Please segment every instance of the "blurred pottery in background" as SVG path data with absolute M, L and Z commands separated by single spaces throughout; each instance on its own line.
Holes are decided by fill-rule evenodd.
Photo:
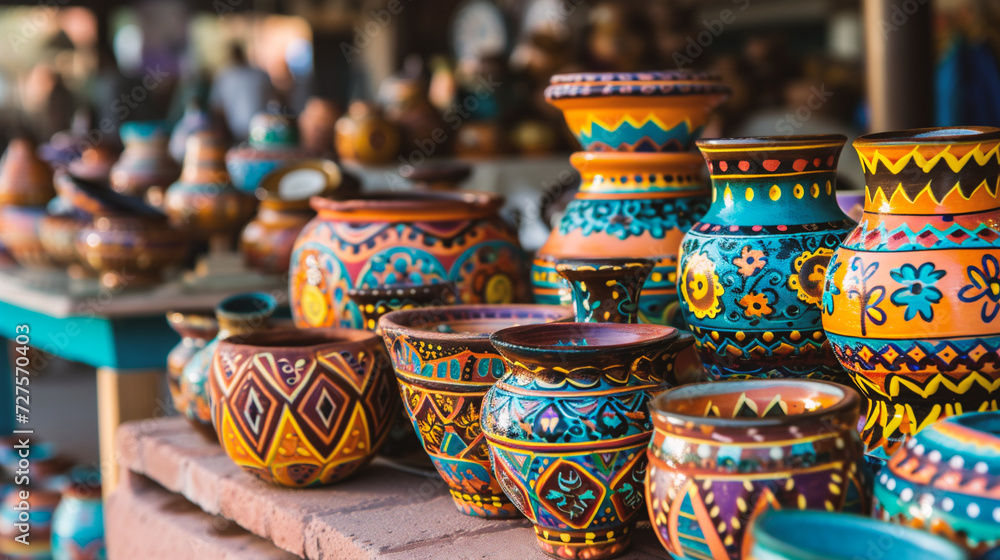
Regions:
M 8 492 L 0 505 L 0 553 L 8 560 L 34 560 L 52 558 L 52 518 L 61 498 L 61 493 L 55 490 L 34 486 L 29 488 L 16 487 L 13 491 Z M 24 533 L 15 525 L 25 523 L 30 527 L 27 545 L 14 539 Z M 15 509 L 22 501 L 20 494 L 21 489 L 29 493 L 27 500 L 28 508 Z M 18 517 L 23 510 L 28 516 L 27 522 Z
M 884 459 L 899 449 L 904 439 L 945 416 L 996 409 L 1000 390 L 1000 324 L 1000 216 L 996 191 L 1000 176 L 1000 129 L 983 126 L 889 132 L 863 136 L 854 141 L 866 178 L 865 215 L 837 249 L 827 269 L 823 301 L 823 326 L 838 358 L 870 403 L 862 433 L 870 454 Z
M 102 144 L 88 145 L 81 153 L 80 157 L 70 162 L 65 169 L 74 176 L 82 179 L 100 183 L 108 182 L 111 170 L 118 158 L 119 150 L 109 144 L 103 143 Z
M 41 226 L 47 215 L 45 206 L 2 205 L 0 209 L 0 242 L 19 265 L 31 269 L 54 269 L 57 263 L 56 259 L 46 251 L 42 243 L 42 235 Z
M 583 323 L 591 322 L 604 323 L 639 323 L 639 292 L 652 270 L 655 263 L 649 259 L 624 259 L 573 259 L 557 261 L 556 271 L 569 282 L 576 322 Z
M 93 222 L 78 233 L 76 244 L 77 250 L 89 267 L 99 272 L 101 284 L 107 288 L 114 289 L 146 287 L 160 283 L 163 279 L 163 272 L 166 268 L 179 262 L 187 253 L 187 244 L 184 235 L 170 227 L 165 216 L 153 214 L 142 216 L 112 213 L 94 217 Z
M 171 225 L 186 232 L 199 239 L 208 239 L 213 249 L 228 251 L 237 232 L 250 219 L 256 207 L 254 198 L 236 189 L 232 184 L 225 166 L 226 143 L 218 133 L 207 131 L 194 133 L 188 137 L 183 171 L 179 180 L 168 188 L 164 197 L 164 210 L 170 218 Z
M 253 195 L 264 177 L 277 169 L 295 162 L 313 157 L 309 152 L 299 146 L 299 136 L 295 121 L 280 113 L 280 107 L 271 105 L 266 111 L 254 115 L 250 123 L 250 135 L 246 144 L 233 147 L 226 153 L 225 160 L 232 181 L 236 188 L 249 195 Z
M 297 118 L 297 122 L 303 148 L 315 156 L 328 157 L 334 155 L 334 127 L 337 120 L 342 116 L 343 112 L 333 100 L 318 97 L 310 97 Z
M 221 341 L 213 359 L 210 384 L 213 419 L 222 445 L 229 457 L 245 471 L 265 481 L 288 487 L 320 486 L 340 481 L 364 466 L 374 457 L 398 411 L 391 364 L 382 340 L 372 332 L 350 329 L 280 329 Z
M 404 284 L 429 284 L 451 281 L 456 285 L 461 303 L 506 303 L 520 301 L 526 296 L 522 276 L 524 269 L 523 254 L 516 234 L 498 215 L 503 198 L 482 192 L 451 193 L 369 194 L 351 200 L 333 201 L 316 197 L 310 202 L 319 214 L 301 232 L 293 249 L 290 273 L 290 301 L 296 324 L 301 327 L 326 327 L 335 325 L 359 328 L 364 325 L 364 316 L 348 295 L 350 289 L 378 289 Z
M 685 342 L 678 339 L 677 329 L 658 325 L 552 323 L 504 328 L 489 337 L 504 361 L 507 372 L 484 396 L 481 426 L 489 445 L 491 460 L 500 488 L 534 525 L 538 542 L 543 551 L 558 558 L 602 559 L 618 556 L 629 547 L 635 520 L 644 507 L 643 478 L 647 468 L 646 450 L 653 427 L 646 409 L 651 398 L 669 387 L 664 378 Z
M 846 386 L 822 381 L 791 379 L 696 383 L 669 390 L 649 404 L 655 431 L 648 447 L 649 469 L 646 478 L 646 499 L 650 519 L 661 544 L 677 559 L 742 559 L 744 534 L 760 513 L 772 509 L 843 511 L 868 514 L 871 488 L 863 457 L 863 448 L 856 429 L 861 401 L 856 391 Z
M 341 160 L 354 161 L 367 165 L 386 164 L 398 155 L 400 148 L 400 132 L 396 126 L 385 119 L 375 104 L 359 100 L 351 103 L 346 114 L 336 121 L 335 128 L 335 140 L 336 150 Z
M 747 535 L 743 555 L 744 560 L 852 560 L 877 557 L 881 560 L 968 560 L 968 556 L 963 550 L 943 539 L 915 529 L 891 525 L 859 515 L 846 515 L 834 512 L 817 511 L 773 510 L 760 515 Z
M 52 517 L 52 560 L 105 560 L 107 556 L 105 545 L 105 532 L 103 514 L 103 507 L 100 484 L 75 483 L 71 485 L 63 494 L 61 500 Z
M 55 195 L 53 184 L 53 172 L 50 166 L 37 155 L 35 143 L 26 138 L 15 138 L 10 141 L 0 161 L 0 206 L 15 205 L 34 207 L 43 206 Z
M 693 331 L 702 361 L 713 378 L 804 377 L 849 383 L 822 329 L 823 278 L 835 249 L 855 224 L 840 210 L 835 197 L 837 160 L 846 138 L 838 135 L 703 139 L 696 143 L 708 163 L 713 184 L 712 207 L 683 237 L 678 271 L 682 313 Z
M 80 231 L 91 223 L 92 219 L 89 215 L 75 210 L 53 214 L 50 209 L 49 214 L 40 218 L 38 230 L 40 235 L 39 240 L 44 250 L 57 266 L 66 267 L 68 275 L 73 278 L 86 278 L 95 276 L 96 272 L 86 264 L 76 247 L 76 239 Z
M 412 182 L 414 190 L 431 191 L 442 191 L 446 192 L 459 190 L 460 184 L 472 175 L 472 165 L 459 161 L 437 161 L 415 166 L 407 165 L 400 168 L 399 173 L 402 178 Z
M 984 412 L 959 415 L 934 423 L 910 438 L 890 459 L 877 478 L 875 489 L 875 516 L 897 524 L 926 530 L 950 540 L 972 553 L 974 557 L 1000 546 L 1000 453 L 1000 412 Z
M 541 156 L 551 153 L 557 145 L 558 141 L 557 133 L 548 123 L 538 120 L 526 120 L 517 124 L 510 132 L 510 145 L 520 154 L 530 156 Z
M 282 167 L 267 175 L 256 190 L 256 195 L 260 202 L 257 214 L 243 230 L 240 237 L 240 249 L 247 267 L 268 274 L 283 274 L 288 271 L 294 242 L 303 228 L 315 215 L 308 202 L 312 195 L 333 199 L 349 198 L 359 191 L 359 183 L 354 177 L 343 173 L 335 162 L 321 160 L 307 160 Z
M 506 141 L 502 124 L 495 121 L 474 121 L 470 120 L 461 124 L 457 132 L 455 146 L 456 154 L 462 158 L 483 158 L 494 157 L 504 153 L 506 146 Z
M 208 387 L 214 355 L 220 342 L 229 337 L 243 338 L 256 332 L 270 329 L 270 319 L 277 306 L 276 300 L 268 294 L 256 292 L 233 295 L 223 300 L 216 306 L 215 315 L 218 331 L 214 338 L 193 354 L 182 369 L 177 389 L 180 397 L 174 400 L 176 409 L 207 439 L 216 440 L 217 434 L 213 424 L 212 411 Z
M 405 62 L 409 67 L 384 79 L 379 87 L 377 98 L 387 121 L 398 127 L 400 134 L 400 147 L 404 155 L 416 149 L 420 154 L 424 143 L 433 142 L 435 156 L 446 156 L 451 153 L 452 139 L 445 131 L 450 129 L 442 115 L 431 103 L 427 96 L 427 85 L 420 75 L 419 68 L 422 64 L 411 65 L 412 58 Z
M 109 179 L 112 189 L 119 193 L 144 199 L 158 207 L 164 190 L 180 175 L 180 167 L 170 155 L 168 148 L 170 125 L 167 121 L 132 121 L 122 123 L 119 132 L 125 148 L 116 163 L 111 167 Z
M 385 315 L 379 323 L 394 366 L 406 412 L 427 453 L 449 488 L 457 509 L 468 515 L 480 517 L 516 517 L 518 512 L 499 486 L 490 463 L 487 444 L 480 427 L 480 410 L 484 393 L 507 372 L 503 361 L 488 339 L 491 333 L 506 327 L 569 319 L 569 310 L 563 307 L 526 305 L 482 305 L 478 306 L 456 306 L 397 311 Z
M 197 99 L 191 99 L 188 103 L 181 118 L 174 127 L 169 137 L 168 149 L 171 156 L 178 163 L 184 162 L 188 139 L 192 135 L 199 132 L 214 131 L 220 133 L 224 127 L 213 121 L 211 115 L 205 110 Z
M 181 341 L 167 354 L 167 383 L 175 408 L 179 411 L 186 410 L 186 404 L 182 402 L 182 395 L 180 387 L 180 381 L 185 367 L 197 353 L 206 346 L 208 342 L 218 334 L 218 323 L 212 311 L 169 311 L 166 315 L 169 324 L 181 337 Z

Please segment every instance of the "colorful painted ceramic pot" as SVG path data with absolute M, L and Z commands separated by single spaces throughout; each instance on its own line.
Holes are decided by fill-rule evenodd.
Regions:
M 891 458 L 878 476 L 875 488 L 875 516 L 902 525 L 920 528 L 942 536 L 969 550 L 975 557 L 1000 546 L 1000 411 L 965 414 L 934 423 L 910 438 Z
M 218 334 L 218 323 L 212 311 L 171 311 L 166 313 L 167 320 L 171 327 L 182 337 L 180 342 L 167 354 L 167 383 L 175 408 L 179 411 L 187 411 L 187 406 L 182 400 L 180 384 L 184 368 L 199 351 Z
M 463 303 L 507 303 L 524 300 L 523 255 L 516 233 L 497 215 L 503 198 L 485 193 L 464 192 L 456 193 L 370 194 L 342 202 L 313 197 L 311 204 L 320 214 L 302 230 L 294 246 L 291 262 L 290 299 L 296 324 L 301 327 L 326 327 L 335 325 L 359 328 L 363 326 L 363 315 L 348 295 L 350 289 L 376 289 L 402 284 L 429 284 L 437 282 L 454 282 Z
M 561 110 L 571 131 L 585 151 L 648 152 L 676 152 L 689 151 L 704 129 L 714 109 L 728 97 L 729 89 L 716 74 L 700 72 L 667 71 L 663 72 L 561 74 L 553 76 L 545 93 L 546 100 Z
M 168 149 L 170 130 L 170 123 L 165 121 L 135 121 L 122 123 L 119 132 L 125 148 L 117 161 L 111 168 L 109 177 L 111 186 L 115 191 L 125 195 L 143 198 L 149 197 L 151 201 L 162 199 L 162 192 L 177 179 L 181 171 L 180 167 L 171 156 Z M 149 193 L 150 189 L 156 192 Z
M 193 98 L 188 103 L 181 118 L 172 129 L 169 140 L 168 149 L 171 156 L 177 163 L 183 163 L 189 137 L 196 133 L 208 131 L 215 131 L 220 133 L 225 127 L 214 121 L 209 112 L 205 110 L 197 99 Z
M 480 427 L 480 412 L 483 396 L 506 371 L 504 362 L 489 341 L 490 333 L 515 325 L 540 323 L 569 319 L 568 308 L 552 306 L 520 305 L 482 305 L 441 307 L 395 311 L 384 316 L 380 322 L 381 330 L 392 359 L 406 411 L 427 453 L 447 485 L 458 510 L 468 515 L 480 517 L 518 517 L 518 511 L 499 486 L 490 464 L 488 448 Z
M 570 283 L 576 322 L 621 323 L 639 323 L 639 292 L 652 270 L 655 263 L 649 259 L 570 259 L 557 262 L 556 271 Z
M 52 516 L 62 496 L 59 491 L 37 487 L 26 488 L 19 486 L 14 486 L 3 499 L 0 511 L 0 553 L 8 560 L 46 560 L 52 558 Z M 27 545 L 14 539 L 27 532 Z M 22 512 L 26 513 L 26 520 L 20 516 Z M 20 491 L 27 491 L 27 496 L 22 495 Z
M 75 210 L 53 214 L 49 205 L 49 214 L 40 218 L 38 228 L 39 240 L 44 251 L 56 264 L 67 268 L 69 275 L 76 278 L 95 276 L 95 272 L 86 266 L 76 247 L 76 239 L 80 231 L 91 223 L 92 219 L 89 215 Z
M 367 165 L 385 164 L 397 156 L 400 148 L 400 132 L 398 127 L 385 119 L 375 104 L 364 101 L 355 101 L 349 106 L 347 114 L 338 119 L 335 125 L 335 146 L 340 159 L 357 161 Z
M 823 381 L 792 379 L 763 380 L 723 381 L 685 385 L 668 391 L 649 404 L 655 430 L 648 450 L 649 468 L 646 480 L 646 499 L 650 517 L 659 540 L 673 557 L 680 559 L 741 559 L 744 535 L 760 513 L 770 509 L 819 510 L 868 513 L 871 486 L 863 459 L 863 448 L 856 429 L 861 399 L 850 387 Z
M 50 269 L 56 266 L 57 262 L 55 257 L 46 251 L 42 243 L 42 235 L 41 225 L 47 215 L 45 206 L 0 205 L 0 243 L 21 267 L 33 269 Z
M 778 510 L 767 512 L 758 517 L 746 538 L 744 560 L 851 560 L 869 559 L 890 560 L 968 560 L 968 555 L 952 543 L 919 530 L 889 524 L 861 516 L 821 511 L 798 511 Z
M 247 267 L 268 274 L 283 274 L 288 271 L 294 242 L 301 231 L 316 214 L 309 204 L 309 199 L 313 196 L 341 199 L 356 195 L 360 185 L 355 178 L 342 172 L 337 164 L 331 161 L 319 159 L 297 162 L 278 169 L 264 177 L 255 193 L 260 202 L 257 214 L 243 230 L 240 237 L 240 249 Z
M 328 157 L 333 156 L 334 148 L 334 128 L 336 120 L 342 116 L 343 112 L 335 101 L 319 97 L 310 97 L 306 102 L 297 119 L 297 125 L 300 133 L 302 146 L 315 156 Z
M 821 310 L 824 273 L 834 251 L 854 224 L 837 205 L 835 194 L 837 160 L 846 138 L 839 135 L 705 139 L 697 143 L 708 163 L 713 183 L 712 207 L 684 237 L 680 265 L 681 310 L 694 331 L 700 356 L 713 377 L 805 377 L 847 382 L 847 376 L 838 363 L 823 332 Z
M 105 545 L 103 511 L 100 485 L 74 484 L 64 492 L 61 500 L 52 517 L 52 560 L 105 560 L 107 556 Z
M 215 440 L 217 436 L 212 424 L 213 420 L 211 403 L 209 397 L 209 382 L 213 358 L 220 341 L 232 337 L 242 338 L 270 328 L 270 319 L 277 306 L 276 300 L 268 294 L 257 292 L 233 295 L 223 300 L 216 306 L 215 313 L 218 330 L 217 334 L 190 358 L 182 370 L 178 386 L 179 398 L 174 401 L 179 412 L 186 417 L 193 426 L 208 439 Z
M 53 170 L 37 155 L 35 143 L 25 138 L 15 138 L 10 141 L 0 161 L 0 206 L 17 205 L 33 207 L 44 206 L 55 194 L 53 186 Z
M 1000 321 L 995 320 L 1000 310 L 1000 207 L 995 190 L 1000 178 L 1000 128 L 966 127 L 904 131 L 860 136 L 855 142 L 866 177 L 865 215 L 836 252 L 827 269 L 823 303 L 823 324 L 836 355 L 870 403 L 862 435 L 870 452 L 885 458 L 893 453 L 907 437 L 944 416 L 997 408 L 1000 386 Z
M 641 291 L 640 320 L 647 323 L 674 324 L 678 309 L 676 283 L 678 254 L 682 236 L 708 209 L 708 188 L 701 178 L 705 162 L 695 153 L 635 153 L 582 152 L 571 155 L 570 162 L 582 175 L 581 187 L 547 241 L 537 253 L 532 268 L 532 280 L 535 299 L 537 303 L 558 304 L 569 299 L 570 285 L 555 271 L 556 261 L 578 258 L 648 258 L 657 262 Z
M 599 559 L 621 555 L 630 544 L 634 523 L 644 504 L 643 479 L 647 464 L 645 451 L 653 428 L 646 407 L 652 397 L 669 387 L 664 380 L 682 344 L 675 328 L 657 325 L 570 323 L 555 323 L 505 328 L 489 338 L 504 359 L 507 372 L 483 397 L 482 429 L 488 441 L 492 463 L 499 485 L 518 509 L 533 522 L 538 542 L 544 552 L 560 558 Z
M 139 216 L 115 213 L 95 217 L 92 224 L 82 229 L 77 236 L 76 246 L 87 265 L 100 273 L 101 285 L 111 289 L 144 287 L 160 283 L 164 269 L 179 262 L 187 253 L 187 241 L 184 235 L 170 227 L 165 216 L 155 215 Z
M 357 306 L 363 318 L 363 328 L 381 334 L 379 330 L 379 321 L 382 316 L 393 311 L 419 308 L 454 305 L 459 297 L 454 283 L 448 282 L 440 282 L 435 284 L 417 285 L 410 285 L 402 284 L 395 287 L 368 289 L 353 289 L 348 291 L 348 296 Z
M 281 329 L 220 341 L 213 361 L 211 379 L 212 411 L 220 442 L 231 459 L 244 470 L 268 482 L 289 487 L 302 487 L 324 485 L 342 480 L 369 462 L 381 444 L 398 409 L 391 364 L 382 340 L 372 332 L 350 329 Z
M 296 162 L 312 158 L 312 154 L 298 145 L 298 132 L 294 121 L 279 113 L 275 106 L 253 116 L 250 125 L 250 133 L 247 143 L 231 148 L 226 154 L 226 165 L 234 185 L 241 191 L 248 194 L 253 194 L 264 177 L 277 169 Z
M 82 151 L 80 157 L 70 162 L 65 169 L 72 175 L 86 180 L 98 182 L 108 182 L 111 170 L 119 155 L 119 149 L 115 146 L 104 143 L 103 144 L 89 145 Z

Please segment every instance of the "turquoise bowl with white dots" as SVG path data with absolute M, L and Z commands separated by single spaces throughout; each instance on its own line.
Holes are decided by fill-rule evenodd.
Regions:
M 919 527 L 946 537 L 969 550 L 975 557 L 1000 546 L 1000 411 L 959 415 L 934 423 L 913 436 L 890 459 L 877 478 L 874 492 L 876 517 L 903 525 Z

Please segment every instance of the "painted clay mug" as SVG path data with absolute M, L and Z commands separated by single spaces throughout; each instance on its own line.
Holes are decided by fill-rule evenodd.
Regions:
M 703 363 L 714 378 L 787 377 L 808 377 L 848 383 L 848 378 L 833 354 L 822 327 L 821 303 L 826 266 L 838 245 L 854 224 L 838 206 L 835 194 L 837 160 L 846 138 L 840 135 L 819 135 L 699 140 L 697 144 L 708 163 L 713 184 L 711 208 L 686 234 L 682 243 L 678 279 L 681 295 L 681 310 L 694 333 Z
M 655 261 L 648 259 L 570 259 L 557 261 L 556 271 L 569 282 L 576 322 L 621 323 L 639 323 L 639 302 L 640 290 L 652 271 Z
M 1000 546 L 1000 472 L 1000 411 L 965 414 L 936 422 L 912 437 L 893 455 L 877 477 L 875 488 L 875 516 L 894 523 L 926 530 L 948 539 L 967 550 L 975 557 Z
M 394 311 L 387 314 L 380 319 L 381 331 L 393 362 L 405 409 L 424 448 L 449 489 L 458 510 L 468 515 L 480 517 L 515 517 L 519 512 L 499 486 L 490 463 L 487 443 L 480 426 L 480 412 L 483 396 L 506 371 L 505 364 L 488 339 L 491 333 L 506 327 L 569 319 L 570 314 L 567 308 L 555 306 L 527 305 L 461 305 Z
M 513 327 L 497 331 L 489 338 L 504 360 L 507 372 L 484 396 L 481 421 L 497 480 L 511 501 L 534 524 L 537 540 L 543 551 L 559 558 L 601 559 L 619 556 L 629 547 L 636 519 L 644 505 L 643 479 L 647 463 L 645 450 L 653 429 L 647 410 L 648 400 L 669 387 L 665 379 L 685 341 L 679 338 L 677 329 L 660 325 L 576 323 L 551 323 Z
M 498 216 L 503 197 L 479 192 L 448 193 L 369 194 L 349 200 L 337 201 L 314 197 L 310 202 L 319 214 L 301 232 L 292 251 L 289 294 L 294 318 L 298 327 L 362 327 L 364 319 L 356 303 L 350 299 L 348 292 L 353 289 L 379 289 L 404 284 L 424 285 L 440 282 L 455 282 L 462 303 L 507 303 L 521 301 L 527 296 L 525 283 L 522 279 L 525 263 L 516 232 Z
M 286 328 L 259 332 L 243 337 L 231 337 L 220 342 L 213 359 L 210 385 L 213 421 L 223 448 L 232 460 L 245 471 L 265 481 L 282 486 L 298 488 L 331 484 L 345 478 L 364 466 L 374 457 L 398 411 L 398 400 L 392 376 L 392 366 L 381 338 L 371 332 L 351 329 L 300 329 Z
M 861 516 L 811 510 L 805 511 L 771 510 L 758 517 L 746 538 L 744 560 L 852 560 L 869 559 L 890 560 L 968 560 L 968 556 L 963 550 L 943 539 L 919 530 L 889 524 Z
M 270 295 L 259 292 L 251 292 L 227 297 L 216 306 L 215 313 L 218 331 L 214 338 L 207 343 L 191 357 L 183 368 L 178 383 L 179 398 L 174 401 L 178 411 L 187 418 L 193 427 L 208 439 L 215 440 L 217 435 L 212 423 L 210 394 L 208 386 L 213 357 L 221 340 L 234 336 L 243 338 L 257 331 L 270 329 L 270 319 L 277 306 L 276 300 Z
M 861 136 L 854 143 L 866 177 L 864 213 L 859 225 L 848 235 L 829 263 L 823 298 L 823 326 L 838 358 L 869 402 L 863 436 L 870 454 L 885 459 L 897 450 L 903 440 L 943 417 L 970 412 L 996 409 L 1000 390 L 1000 256 L 1000 200 L 996 191 L 1000 176 L 1000 128 L 964 127 L 890 132 Z
M 856 429 L 861 401 L 857 392 L 846 386 L 823 381 L 794 379 L 720 381 L 685 385 L 663 393 L 649 405 L 655 429 L 648 451 L 649 465 L 645 488 L 649 516 L 659 540 L 672 556 L 679 559 L 741 559 L 744 536 L 758 515 L 770 509 L 819 510 L 867 513 L 870 499 L 870 483 L 863 458 L 863 448 Z

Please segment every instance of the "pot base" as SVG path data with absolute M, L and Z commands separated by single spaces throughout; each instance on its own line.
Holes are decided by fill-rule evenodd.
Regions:
M 449 489 L 457 510 L 466 515 L 473 517 L 496 519 L 516 518 L 522 515 L 518 509 L 508 500 L 506 496 L 469 494 L 463 494 L 453 489 Z
M 534 526 L 537 540 L 543 552 L 552 557 L 567 560 L 598 560 L 614 558 L 624 553 L 631 544 L 631 531 L 629 526 L 612 529 L 606 529 L 599 532 L 550 530 L 536 525 Z

